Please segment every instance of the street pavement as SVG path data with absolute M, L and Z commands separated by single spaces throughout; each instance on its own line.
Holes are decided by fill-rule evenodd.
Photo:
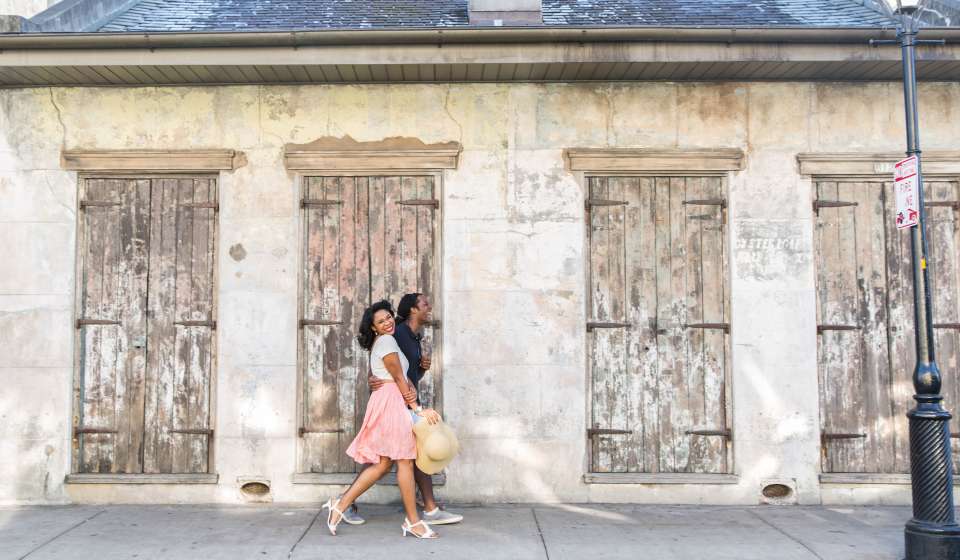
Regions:
M 442 538 L 432 541 L 401 537 L 402 514 L 398 506 L 360 506 L 367 523 L 359 527 L 342 524 L 336 537 L 328 535 L 324 516 L 315 506 L 271 504 L 259 506 L 52 506 L 0 507 L 0 560 L 87 559 L 199 559 L 203 560 L 274 559 L 459 559 L 561 560 L 656 559 L 899 560 L 903 555 L 903 526 L 911 514 L 907 507 L 752 507 L 548 504 L 448 508 L 466 516 L 462 524 L 436 527 Z

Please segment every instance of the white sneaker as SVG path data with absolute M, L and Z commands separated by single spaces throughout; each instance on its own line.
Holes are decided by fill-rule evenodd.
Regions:
M 360 516 L 357 508 L 355 504 L 351 504 L 351 505 L 347 510 L 342 512 L 342 520 L 347 523 L 351 525 L 361 525 L 365 523 L 365 519 Z
M 428 512 L 424 511 L 422 515 L 422 519 L 431 525 L 438 525 L 453 524 L 461 522 L 463 520 L 463 516 L 461 515 L 445 511 L 438 507 L 432 512 Z

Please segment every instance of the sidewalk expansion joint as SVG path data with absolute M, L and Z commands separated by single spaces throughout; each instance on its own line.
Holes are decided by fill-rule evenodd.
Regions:
M 757 518 L 762 522 L 804 548 L 819 560 L 826 560 L 806 544 L 803 542 L 767 520 L 758 514 L 752 509 L 746 509 L 750 514 Z
M 288 560 L 292 557 L 295 550 L 300 543 L 305 537 L 316 522 L 316 521 L 323 510 L 321 507 L 314 516 L 314 517 L 294 544 L 293 544 L 288 553 Z
M 16 560 L 23 560 L 27 558 L 37 551 L 77 528 L 83 525 L 102 514 L 106 512 L 106 509 L 98 511 L 94 514 L 84 519 L 77 523 L 40 544 Z
M 549 552 L 536 512 L 535 508 L 531 508 L 531 512 L 533 516 L 543 548 L 546 556 L 546 560 L 550 560 Z

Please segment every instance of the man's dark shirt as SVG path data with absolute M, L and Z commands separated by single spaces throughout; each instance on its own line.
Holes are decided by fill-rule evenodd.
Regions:
M 418 388 L 418 384 L 425 372 L 420 368 L 421 356 L 421 335 L 415 334 L 405 321 L 395 327 L 394 337 L 401 350 L 409 363 L 408 371 L 406 373 L 407 377 L 413 384 L 415 388 Z

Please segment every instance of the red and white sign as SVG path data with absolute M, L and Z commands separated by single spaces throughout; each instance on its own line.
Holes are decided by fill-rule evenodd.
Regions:
M 896 228 L 905 229 L 919 224 L 920 209 L 919 204 L 918 177 L 917 173 L 918 161 L 916 156 L 911 156 L 895 164 L 894 171 L 894 189 L 896 205 Z

